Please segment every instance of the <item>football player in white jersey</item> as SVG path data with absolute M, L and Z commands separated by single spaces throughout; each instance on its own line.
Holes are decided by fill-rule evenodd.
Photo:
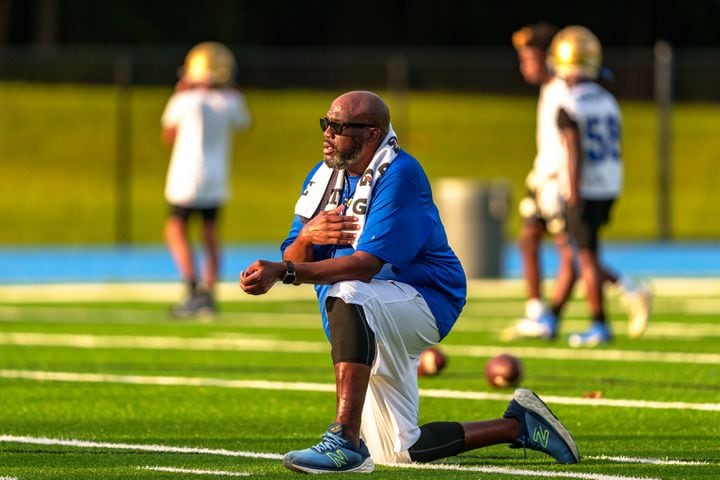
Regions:
M 164 195 L 170 206 L 170 213 L 165 226 L 166 242 L 188 291 L 187 298 L 172 310 L 176 317 L 186 317 L 201 313 L 214 313 L 216 309 L 213 292 L 220 270 L 220 251 L 217 223 L 218 212 L 228 198 L 228 180 L 233 131 L 247 128 L 251 121 L 244 97 L 234 86 L 236 64 L 233 54 L 225 45 L 215 42 L 204 42 L 193 47 L 187 55 L 181 78 L 162 115 L 163 138 L 173 146 Z M 204 261 L 201 281 L 199 282 L 188 234 L 188 222 L 192 215 L 201 215 L 203 224 Z
M 548 59 L 550 67 L 568 86 L 567 93 L 556 108 L 556 128 L 562 140 L 557 146 L 557 155 L 563 162 L 558 172 L 561 195 L 566 205 L 567 230 L 577 250 L 581 276 L 585 287 L 592 323 L 587 331 L 570 335 L 569 342 L 572 347 L 590 347 L 609 342 L 612 336 L 607 320 L 604 306 L 603 283 L 607 281 L 625 286 L 630 312 L 629 336 L 634 337 L 640 336 L 647 326 L 650 298 L 649 292 L 628 278 L 619 279 L 602 266 L 599 259 L 599 229 L 609 221 L 612 205 L 621 192 L 623 167 L 621 152 L 621 114 L 615 98 L 596 81 L 601 67 L 602 54 L 600 42 L 589 29 L 579 26 L 569 26 L 557 33 L 551 45 Z
M 537 153 L 532 169 L 527 178 L 528 195 L 520 202 L 520 212 L 523 219 L 519 240 L 519 244 L 528 296 L 525 308 L 525 318 L 505 331 L 505 337 L 536 337 L 551 339 L 556 336 L 562 311 L 571 293 L 577 277 L 574 254 L 566 229 L 565 203 L 561 190 L 565 155 L 564 140 L 557 125 L 558 110 L 567 97 L 569 88 L 565 80 L 555 75 L 546 62 L 547 52 L 557 28 L 541 23 L 524 27 L 513 34 L 513 44 L 517 51 L 522 75 L 528 83 L 540 86 L 537 114 L 536 139 Z M 649 291 L 629 277 L 619 277 L 603 266 L 599 265 L 602 279 L 619 287 L 623 294 L 621 299 L 628 309 L 630 317 L 629 332 L 630 337 L 640 337 L 646 328 L 649 312 Z M 546 306 L 542 300 L 541 287 L 542 278 L 539 257 L 539 251 L 545 232 L 550 233 L 558 250 L 559 264 L 550 304 Z
M 575 283 L 574 253 L 565 230 L 564 207 L 558 188 L 558 172 L 560 168 L 560 158 L 550 145 L 558 143 L 558 133 L 555 121 L 559 101 L 565 97 L 568 87 L 562 79 L 556 77 L 546 64 L 546 53 L 558 28 L 544 23 L 539 23 L 522 28 L 513 34 L 512 41 L 517 52 L 521 74 L 527 83 L 540 86 L 536 124 L 536 138 L 537 152 L 532 169 L 527 177 L 528 195 L 520 201 L 519 208 L 523 221 L 518 241 L 527 293 L 524 319 L 509 328 L 504 335 L 510 336 L 554 338 L 557 330 L 557 321 Z M 549 310 L 544 303 L 541 288 L 542 277 L 539 253 L 543 238 L 546 232 L 551 234 L 558 251 L 559 265 Z

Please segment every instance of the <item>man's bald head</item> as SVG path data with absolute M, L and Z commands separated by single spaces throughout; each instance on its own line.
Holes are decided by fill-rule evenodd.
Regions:
M 352 91 L 341 95 L 332 102 L 329 112 L 333 112 L 339 115 L 345 122 L 364 123 L 377 126 L 381 129 L 381 139 L 385 137 L 389 129 L 390 117 L 389 107 L 379 96 L 372 92 L 368 91 Z

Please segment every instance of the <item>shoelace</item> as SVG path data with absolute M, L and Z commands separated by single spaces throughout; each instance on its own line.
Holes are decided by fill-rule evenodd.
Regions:
M 325 432 L 323 435 L 323 440 L 319 443 L 311 448 L 318 453 L 323 453 L 327 451 L 334 450 L 341 448 L 345 448 L 346 441 L 340 437 L 337 436 L 329 432 Z
M 509 445 L 512 448 L 523 448 L 523 460 L 527 460 L 527 448 L 530 443 L 532 443 L 529 437 L 522 435 L 516 439 L 516 441 Z

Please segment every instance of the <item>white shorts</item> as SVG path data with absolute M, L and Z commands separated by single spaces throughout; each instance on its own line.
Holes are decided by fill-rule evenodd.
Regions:
M 423 350 L 439 342 L 440 337 L 434 317 L 425 301 L 415 288 L 403 283 L 387 280 L 374 280 L 370 283 L 350 281 L 336 283 L 329 290 L 328 297 L 338 297 L 345 302 L 362 306 L 366 318 L 375 335 L 377 351 L 371 374 L 363 410 L 360 436 L 366 442 L 374 462 L 379 464 L 406 463 L 411 461 L 407 450 L 420 438 L 419 419 L 419 393 L 417 374 L 419 358 Z

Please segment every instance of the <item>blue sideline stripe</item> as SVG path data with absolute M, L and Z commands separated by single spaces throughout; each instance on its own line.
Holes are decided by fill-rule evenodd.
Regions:
M 77 247 L 10 247 L 0 248 L 0 284 L 31 283 L 80 282 L 103 282 L 176 281 L 178 276 L 170 255 L 163 245 L 124 247 Z M 720 277 L 720 243 L 612 243 L 605 246 L 603 252 L 603 260 L 610 268 L 639 277 Z M 222 281 L 236 281 L 240 271 L 256 259 L 279 260 L 280 255 L 278 246 L 267 244 L 233 245 L 224 247 L 223 256 L 224 261 Z M 503 263 L 503 277 L 508 278 L 517 278 L 521 276 L 520 256 L 515 245 L 509 244 L 505 249 Z M 548 243 L 544 245 L 542 252 L 543 268 L 547 275 L 554 275 L 557 267 L 557 258 L 553 245 Z

